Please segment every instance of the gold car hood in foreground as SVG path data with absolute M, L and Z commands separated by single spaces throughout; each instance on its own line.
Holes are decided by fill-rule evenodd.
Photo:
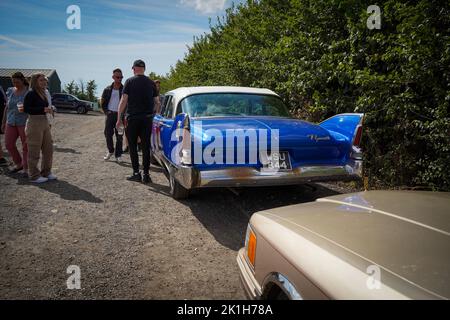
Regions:
M 302 265 L 302 252 L 294 254 L 287 251 L 295 251 L 295 235 L 306 239 L 356 268 L 365 272 L 368 265 L 375 265 L 381 268 L 381 282 L 407 297 L 416 298 L 450 298 L 450 193 L 401 191 L 370 191 L 353 194 L 340 195 L 319 199 L 315 202 L 273 209 L 258 213 L 259 217 L 251 218 L 257 227 L 267 225 L 264 220 L 269 219 L 281 225 L 290 242 L 278 241 L 283 235 L 271 235 L 268 228 L 259 228 L 261 235 L 285 257 L 290 257 L 290 263 L 297 267 L 301 272 L 308 273 Z M 329 291 L 315 274 L 312 279 L 323 291 Z M 333 274 L 333 266 L 329 266 L 329 272 Z

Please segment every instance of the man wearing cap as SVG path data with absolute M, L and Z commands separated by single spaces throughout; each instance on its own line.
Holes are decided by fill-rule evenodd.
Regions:
M 154 82 L 144 74 L 145 70 L 145 63 L 141 60 L 136 60 L 133 65 L 134 76 L 126 80 L 120 102 L 116 127 L 122 126 L 122 115 L 127 107 L 126 119 L 128 123 L 127 128 L 129 149 L 134 174 L 126 179 L 132 181 L 142 181 L 149 184 L 151 181 L 149 174 L 150 162 L 150 138 L 152 127 L 152 121 L 156 108 L 159 108 L 159 99 L 157 90 Z M 137 148 L 138 136 L 141 141 L 143 160 L 143 177 L 139 170 L 139 160 Z

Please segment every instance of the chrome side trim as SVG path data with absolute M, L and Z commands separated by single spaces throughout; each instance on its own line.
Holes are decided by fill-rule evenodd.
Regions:
M 302 296 L 299 293 L 296 289 L 294 285 L 283 275 L 279 273 L 275 272 L 270 274 L 265 278 L 262 288 L 264 293 L 267 288 L 267 286 L 274 284 L 276 285 L 288 296 L 289 300 L 303 300 Z

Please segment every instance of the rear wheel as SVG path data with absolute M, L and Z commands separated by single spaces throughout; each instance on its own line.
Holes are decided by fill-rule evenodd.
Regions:
M 178 183 L 174 177 L 169 173 L 170 192 L 173 198 L 178 200 L 185 199 L 189 197 L 189 190 L 183 187 L 182 185 Z
M 82 114 L 86 113 L 86 108 L 83 106 L 78 106 L 77 108 L 77 112 L 78 114 Z

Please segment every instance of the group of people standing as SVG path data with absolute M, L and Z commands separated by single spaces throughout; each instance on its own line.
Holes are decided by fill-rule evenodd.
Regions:
M 0 95 L 0 105 L 3 109 L 1 124 L 1 132 L 5 134 L 5 144 L 14 164 L 10 171 L 12 173 L 20 173 L 28 176 L 32 183 L 43 183 L 57 178 L 52 172 L 53 145 L 49 115 L 53 115 L 53 109 L 51 105 L 51 97 L 47 89 L 48 79 L 41 73 L 33 74 L 29 83 L 22 73 L 17 72 L 12 75 L 13 87 L 9 88 L 5 94 L 2 89 Z M 149 174 L 150 164 L 150 141 L 153 116 L 160 107 L 159 90 L 159 81 L 154 81 L 145 75 L 145 62 L 137 59 L 132 66 L 134 76 L 126 80 L 122 86 L 122 71 L 118 69 L 113 70 L 113 77 L 114 82 L 103 91 L 101 102 L 101 106 L 106 116 L 104 132 L 108 151 L 103 160 L 108 160 L 114 155 L 118 162 L 122 162 L 123 133 L 127 139 L 133 172 L 127 179 L 133 181 L 152 182 Z M 143 174 L 139 169 L 138 142 L 142 151 Z M 2 147 L 0 143 L 0 165 L 9 165 L 4 157 Z M 22 147 L 22 154 L 17 148 L 17 141 L 20 137 Z M 116 138 L 116 144 L 112 143 L 114 134 Z M 38 170 L 39 159 L 42 164 Z
M 125 137 L 128 142 L 128 146 L 133 169 L 133 174 L 126 179 L 133 181 L 141 181 L 145 183 L 150 183 L 151 179 L 149 174 L 150 164 L 150 141 L 153 116 L 160 106 L 159 91 L 159 80 L 154 81 L 145 75 L 145 62 L 141 60 L 136 60 L 133 64 L 132 68 L 134 76 L 126 80 L 124 85 L 122 85 L 122 71 L 119 69 L 114 69 L 112 77 L 114 81 L 111 85 L 105 88 L 102 95 L 101 106 L 106 117 L 104 133 L 108 150 L 103 160 L 108 160 L 114 155 L 118 162 L 122 162 L 123 144 L 123 133 L 125 133 Z M 143 162 L 143 174 L 139 168 L 138 142 L 142 151 Z M 113 139 L 114 134 L 116 138 L 116 142 L 114 146 Z
M 9 88 L 5 94 L 2 89 L 0 101 L 4 110 L 1 124 L 1 131 L 5 136 L 5 146 L 9 153 L 14 163 L 10 173 L 19 173 L 28 176 L 32 183 L 41 183 L 56 179 L 56 175 L 52 174 L 53 144 L 49 116 L 53 117 L 53 109 L 51 105 L 51 98 L 47 88 L 48 84 L 48 80 L 44 74 L 38 73 L 31 75 L 30 83 L 21 72 L 17 72 L 12 75 L 13 87 Z M 3 157 L 3 151 L 0 144 L 0 164 L 7 165 L 7 161 Z M 19 137 L 22 145 L 22 153 L 19 152 L 16 144 Z M 39 160 L 41 160 L 41 165 L 38 169 Z

